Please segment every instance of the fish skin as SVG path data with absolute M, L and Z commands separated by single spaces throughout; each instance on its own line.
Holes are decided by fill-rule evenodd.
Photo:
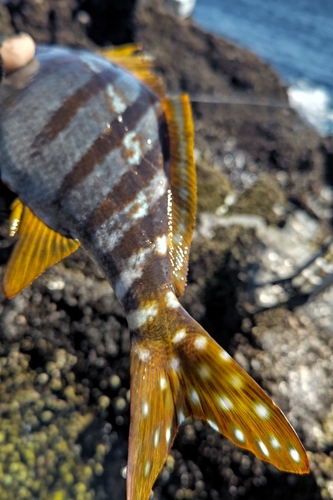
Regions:
M 127 479 L 127 500 L 147 500 L 181 422 L 190 415 L 206 420 L 235 443 L 252 451 L 261 459 L 272 462 L 280 469 L 298 473 L 308 473 L 309 466 L 306 454 L 294 431 L 282 413 L 259 387 L 188 314 L 178 302 L 173 282 L 174 272 L 170 257 L 170 218 L 167 214 L 172 210 L 168 126 L 161 101 L 150 89 L 129 73 L 98 56 L 88 52 L 55 48 L 38 48 L 35 61 L 7 78 L 0 88 L 0 154 L 1 178 L 47 226 L 64 236 L 79 240 L 99 265 L 123 305 L 131 333 L 131 417 Z

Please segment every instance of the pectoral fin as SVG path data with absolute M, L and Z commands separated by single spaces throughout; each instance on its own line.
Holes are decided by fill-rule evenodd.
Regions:
M 44 223 L 26 206 L 24 206 L 20 200 L 15 200 L 12 206 L 12 215 L 10 219 L 10 234 L 13 235 L 17 232 L 18 240 L 13 251 L 5 273 L 3 290 L 7 298 L 12 298 L 30 284 L 49 267 L 63 259 L 75 251 L 81 244 L 77 241 L 63 236 L 50 228 Z

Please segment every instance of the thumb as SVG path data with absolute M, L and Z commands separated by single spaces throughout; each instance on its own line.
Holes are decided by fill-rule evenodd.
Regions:
M 34 56 L 35 52 L 35 44 L 31 36 L 25 33 L 11 37 L 5 38 L 0 49 L 0 56 L 2 60 L 3 70 L 5 74 L 14 71 L 19 68 L 23 66 L 32 60 Z M 1 76 L 1 69 L 0 71 L 0 78 Z

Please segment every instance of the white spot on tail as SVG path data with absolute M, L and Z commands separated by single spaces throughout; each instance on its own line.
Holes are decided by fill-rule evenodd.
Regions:
M 219 429 L 216 423 L 210 420 L 208 420 L 209 425 L 215 430 L 219 432 Z
M 295 462 L 299 463 L 300 461 L 300 455 L 298 451 L 294 448 L 290 448 L 289 452 L 291 457 Z
M 254 405 L 254 409 L 258 416 L 265 420 L 269 418 L 269 411 L 267 407 L 263 404 L 262 403 L 258 403 Z
M 199 350 L 200 350 L 204 349 L 207 343 L 207 338 L 202 336 L 198 336 L 195 340 L 194 343 L 195 347 Z
M 152 461 L 148 460 L 145 465 L 144 474 L 145 478 L 147 478 L 150 472 L 151 468 L 151 462 Z
M 262 441 L 258 441 L 258 444 L 263 454 L 267 457 L 269 457 L 269 452 L 266 446 Z
M 147 416 L 149 412 L 149 406 L 147 402 L 144 402 L 142 405 L 142 412 L 144 416 Z
M 239 389 L 243 386 L 243 382 L 242 378 L 238 375 L 235 375 L 235 374 L 230 377 L 230 382 L 235 389 Z
M 169 426 L 166 430 L 166 440 L 167 444 L 169 444 L 171 437 L 171 430 Z
M 161 377 L 160 380 L 160 386 L 161 390 L 165 390 L 167 387 L 167 382 L 165 378 L 163 377 Z
M 175 371 L 178 371 L 180 366 L 180 362 L 178 358 L 174 357 L 173 357 L 170 362 L 170 364 L 171 368 Z
M 201 365 L 198 370 L 200 375 L 203 379 L 209 379 L 211 375 L 211 371 L 209 367 L 206 365 Z
M 181 411 L 179 411 L 178 415 L 178 419 L 179 425 L 183 423 L 185 419 L 185 416 L 183 412 Z
M 234 431 L 234 434 L 237 440 L 243 443 L 245 442 L 245 437 L 243 433 L 240 429 L 236 428 Z
M 200 402 L 199 397 L 197 393 L 194 389 L 191 389 L 190 392 L 190 399 L 191 399 L 193 403 L 198 404 Z
M 165 256 L 167 252 L 167 236 L 165 235 L 156 238 L 155 243 L 155 248 L 157 253 L 162 256 Z
M 231 356 L 225 351 L 223 349 L 220 353 L 220 357 L 225 361 L 230 361 L 228 360 L 232 359 Z
M 218 403 L 223 410 L 228 411 L 232 409 L 233 407 L 233 405 L 229 398 L 228 398 L 225 396 L 220 396 L 222 397 L 218 397 Z
M 161 430 L 157 429 L 154 434 L 154 446 L 156 449 L 159 443 L 160 437 L 160 431 Z
M 270 441 L 273 448 L 278 450 L 279 448 L 280 450 L 281 446 L 277 439 L 275 437 L 271 437 Z
M 173 338 L 172 342 L 174 343 L 178 343 L 182 341 L 186 336 L 186 331 L 187 330 L 183 329 L 177 332 Z
M 128 314 L 127 318 L 130 329 L 134 330 L 138 329 L 144 325 L 148 322 L 152 321 L 158 312 L 158 307 L 156 302 L 152 302 L 148 304 L 150 305 L 143 306 L 132 312 L 132 313 Z
M 180 304 L 174 293 L 172 291 L 168 291 L 166 294 L 166 303 L 167 307 L 172 308 L 176 308 L 180 307 Z

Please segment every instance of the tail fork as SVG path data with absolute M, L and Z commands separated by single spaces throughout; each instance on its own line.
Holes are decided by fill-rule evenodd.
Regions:
M 281 470 L 300 474 L 309 473 L 309 463 L 306 453 L 295 432 L 282 412 L 252 378 L 180 307 L 177 311 L 177 322 L 173 320 L 169 325 L 165 325 L 165 330 L 170 332 L 165 341 L 157 340 L 145 345 L 133 340 L 131 352 L 131 419 L 127 476 L 127 500 L 148 500 L 155 480 L 165 461 L 177 431 L 179 425 L 185 417 L 192 416 L 206 421 L 216 430 L 222 433 L 237 445 L 253 452 L 258 458 L 271 463 Z M 153 321 L 149 329 L 154 329 Z
M 168 367 L 167 363 L 162 362 L 158 354 L 132 344 L 131 355 L 131 420 L 129 438 L 129 452 L 127 470 L 127 500 L 147 500 L 150 496 L 153 485 L 167 457 L 179 425 L 176 414 L 177 402 L 179 391 L 179 380 L 177 374 Z

